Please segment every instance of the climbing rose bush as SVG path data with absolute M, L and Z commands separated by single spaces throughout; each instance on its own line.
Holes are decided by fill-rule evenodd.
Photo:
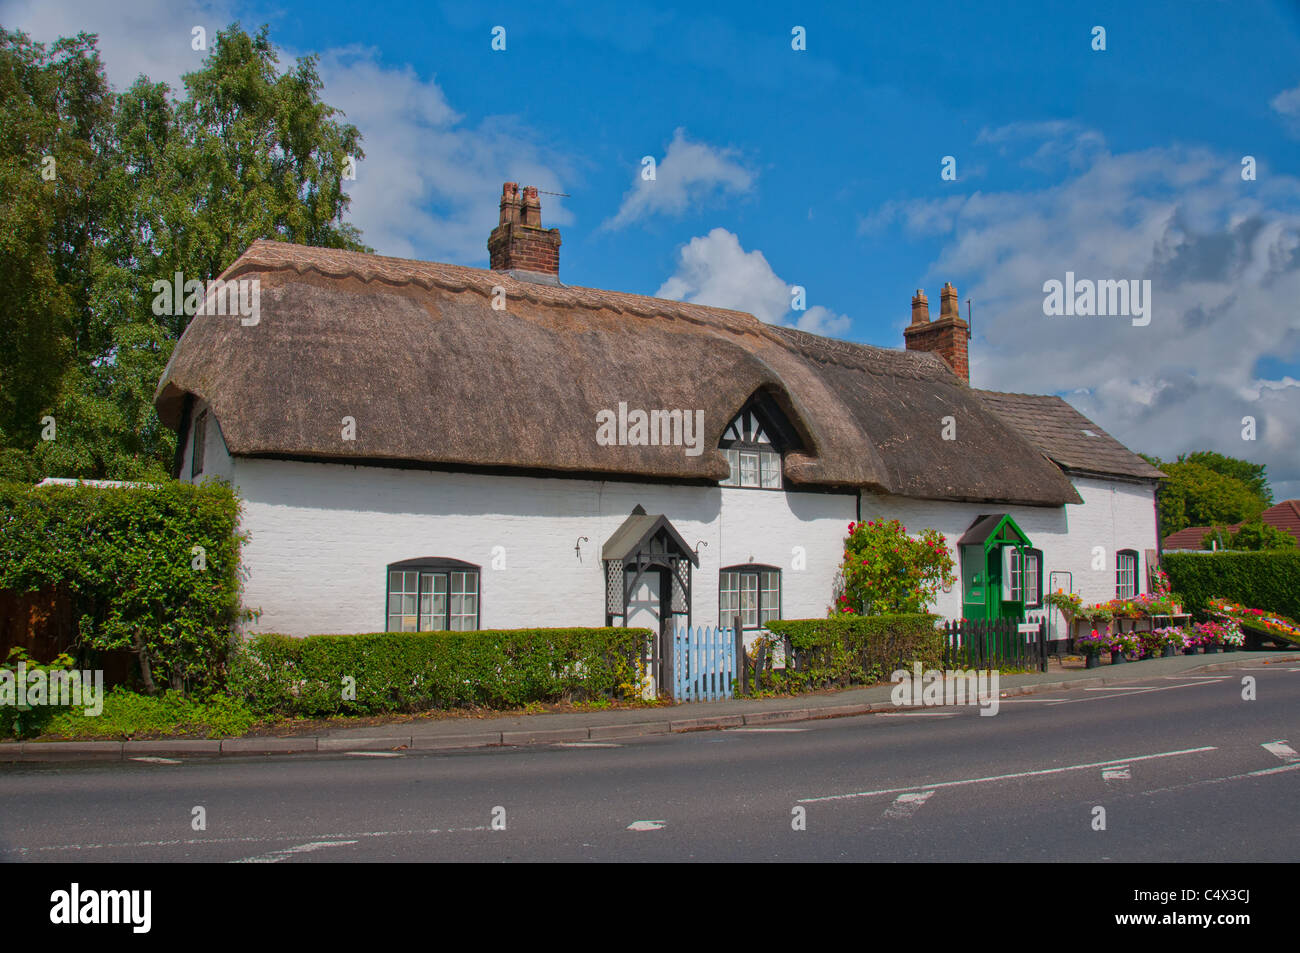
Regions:
M 841 591 L 837 599 L 834 612 L 870 615 L 925 612 L 936 599 L 939 588 L 956 584 L 954 560 L 949 552 L 944 534 L 927 528 L 913 538 L 899 520 L 881 520 L 849 523 L 840 575 Z

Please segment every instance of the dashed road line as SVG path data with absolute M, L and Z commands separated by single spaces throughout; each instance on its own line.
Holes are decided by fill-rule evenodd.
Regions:
M 902 819 L 912 816 L 935 793 L 932 789 L 920 792 L 900 794 L 884 812 L 883 817 L 894 819 Z
M 666 826 L 667 822 L 664 820 L 638 820 L 629 825 L 626 829 L 630 831 L 635 831 L 639 832 L 661 830 Z
M 1107 781 L 1122 780 L 1131 780 L 1131 771 L 1129 765 L 1124 765 L 1102 770 L 1102 778 Z
M 1277 741 L 1262 743 L 1262 747 L 1286 763 L 1290 763 L 1300 761 L 1300 755 L 1284 740 L 1277 740 Z
M 976 778 L 914 785 L 902 787 L 798 799 L 797 804 L 850 799 L 960 786 L 1053 775 L 1072 771 L 1128 765 L 1135 762 L 1175 757 L 1219 750 L 1214 746 L 1200 747 L 1105 761 Z
M 130 760 L 143 763 L 160 764 L 174 765 L 183 763 L 181 760 L 155 756 L 141 756 L 139 757 L 132 757 Z
M 264 854 L 233 861 L 233 863 L 278 863 L 288 859 L 292 856 L 300 854 L 311 853 L 325 848 L 358 844 L 357 840 L 344 840 L 342 841 L 314 841 Z

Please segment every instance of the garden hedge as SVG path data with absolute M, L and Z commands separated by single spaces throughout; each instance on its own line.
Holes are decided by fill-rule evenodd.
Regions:
M 1163 554 L 1162 565 L 1169 576 L 1173 592 L 1182 597 L 1185 606 L 1194 613 L 1203 614 L 1210 599 L 1220 597 L 1252 607 L 1300 618 L 1300 551 L 1225 551 L 1209 553 L 1173 552 Z
M 147 690 L 169 686 L 178 690 L 216 686 L 232 639 L 233 625 L 239 618 L 239 501 L 227 483 L 212 480 L 198 486 L 171 481 L 164 484 L 117 487 L 0 485 L 0 589 L 24 592 L 51 590 L 70 600 L 78 629 L 74 649 L 83 656 L 86 650 L 130 650 L 141 663 L 141 676 Z
M 651 637 L 649 630 L 634 628 L 560 628 L 458 632 L 384 633 L 295 637 L 276 634 L 254 635 L 240 646 L 231 664 L 228 691 L 257 712 L 306 715 L 363 714 L 472 706 L 513 707 L 532 702 L 636 696 L 640 692 L 638 663 L 641 649 Z
M 765 627 L 776 636 L 788 639 L 795 654 L 783 677 L 785 689 L 810 690 L 856 684 L 873 684 L 883 681 L 900 666 L 909 668 L 918 660 L 926 668 L 938 668 L 942 666 L 943 645 L 938 616 L 927 613 L 864 615 L 848 614 L 818 619 L 769 621 Z

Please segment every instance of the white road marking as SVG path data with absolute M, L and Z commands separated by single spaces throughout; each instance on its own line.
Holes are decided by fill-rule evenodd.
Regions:
M 567 742 L 563 743 L 557 743 L 553 746 L 565 748 L 618 748 L 623 746 L 621 744 L 604 742 Z
M 1112 695 L 1106 696 L 1094 695 L 1061 701 L 1060 704 L 1072 704 L 1087 701 L 1134 697 L 1141 694 L 1174 690 L 1189 687 L 1196 687 L 1211 684 L 1207 681 L 1194 681 L 1183 684 L 1160 687 L 1146 687 L 1136 691 L 1131 691 L 1124 695 Z M 1084 689 L 1084 692 L 1100 690 L 1104 691 L 1108 689 Z
M 952 717 L 957 712 L 939 711 L 912 711 L 910 712 L 879 712 L 874 714 L 883 717 Z
M 350 756 L 367 757 L 402 757 L 403 755 L 398 752 L 374 751 L 350 751 L 345 753 Z
M 82 844 L 45 845 L 34 847 L 5 847 L 2 851 L 23 854 L 41 852 L 128 848 L 133 849 L 218 844 L 282 842 L 290 838 L 286 836 L 242 836 L 126 842 L 113 842 Z M 488 825 L 462 828 L 335 833 L 314 835 L 319 838 L 332 840 L 393 837 L 407 837 L 425 835 L 488 831 Z
M 168 764 L 173 765 L 183 763 L 179 760 L 155 756 L 143 756 L 130 758 L 134 761 L 155 764 Z
M 1084 691 L 1093 692 L 1118 691 L 1146 691 L 1155 690 L 1156 686 L 1109 686 L 1107 687 L 1097 687 L 1085 688 Z
M 1203 779 L 1172 786 L 1139 792 L 1145 796 L 1187 789 L 1207 784 L 1215 784 L 1238 780 L 1249 779 L 1300 770 L 1300 761 L 1298 761 L 1270 768 L 1252 771 L 1247 773 L 1223 777 Z
M 357 844 L 357 840 L 345 840 L 343 841 L 314 841 L 256 856 L 233 861 L 235 863 L 279 863 L 296 854 L 310 853 L 324 848 Z
M 1102 778 L 1107 781 L 1116 780 L 1131 780 L 1131 772 L 1129 766 L 1125 765 L 1113 768 L 1103 769 L 1102 774 Z
M 1210 680 L 1226 680 L 1232 676 L 1222 675 L 1167 675 L 1162 678 L 1169 679 L 1187 679 Z
M 914 793 L 907 793 L 899 795 L 891 805 L 884 813 L 884 817 L 896 819 L 911 817 L 934 793 L 933 789 Z
M 798 803 L 807 803 L 840 800 L 943 788 L 1051 775 L 1074 771 L 1130 764 L 1134 762 L 1208 752 L 1218 749 L 1213 746 L 1201 747 L 1105 761 L 976 778 L 851 793 L 799 799 Z
M 626 830 L 633 831 L 651 831 L 663 829 L 667 822 L 664 820 L 637 820 L 628 826 Z
M 1273 742 L 1263 743 L 1261 746 L 1276 756 L 1284 762 L 1288 763 L 1300 761 L 1300 755 L 1292 747 L 1287 744 L 1285 740 L 1278 740 Z

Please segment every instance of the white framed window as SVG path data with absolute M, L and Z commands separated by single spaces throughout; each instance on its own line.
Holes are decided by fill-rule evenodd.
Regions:
M 1033 549 L 1025 551 L 1024 582 L 1025 604 L 1028 607 L 1037 607 L 1041 605 L 1042 554 L 1040 550 Z
M 761 566 L 743 566 L 724 569 L 719 576 L 719 626 L 732 627 L 737 614 L 741 616 L 742 629 L 760 629 L 769 621 L 781 618 L 781 574 L 778 568 Z
M 1137 552 L 1132 550 L 1122 550 L 1116 553 L 1116 598 L 1131 598 L 1137 595 Z
M 389 566 L 387 572 L 386 631 L 405 632 L 452 630 L 471 631 L 479 629 L 479 567 L 453 560 L 429 559 L 407 561 Z

